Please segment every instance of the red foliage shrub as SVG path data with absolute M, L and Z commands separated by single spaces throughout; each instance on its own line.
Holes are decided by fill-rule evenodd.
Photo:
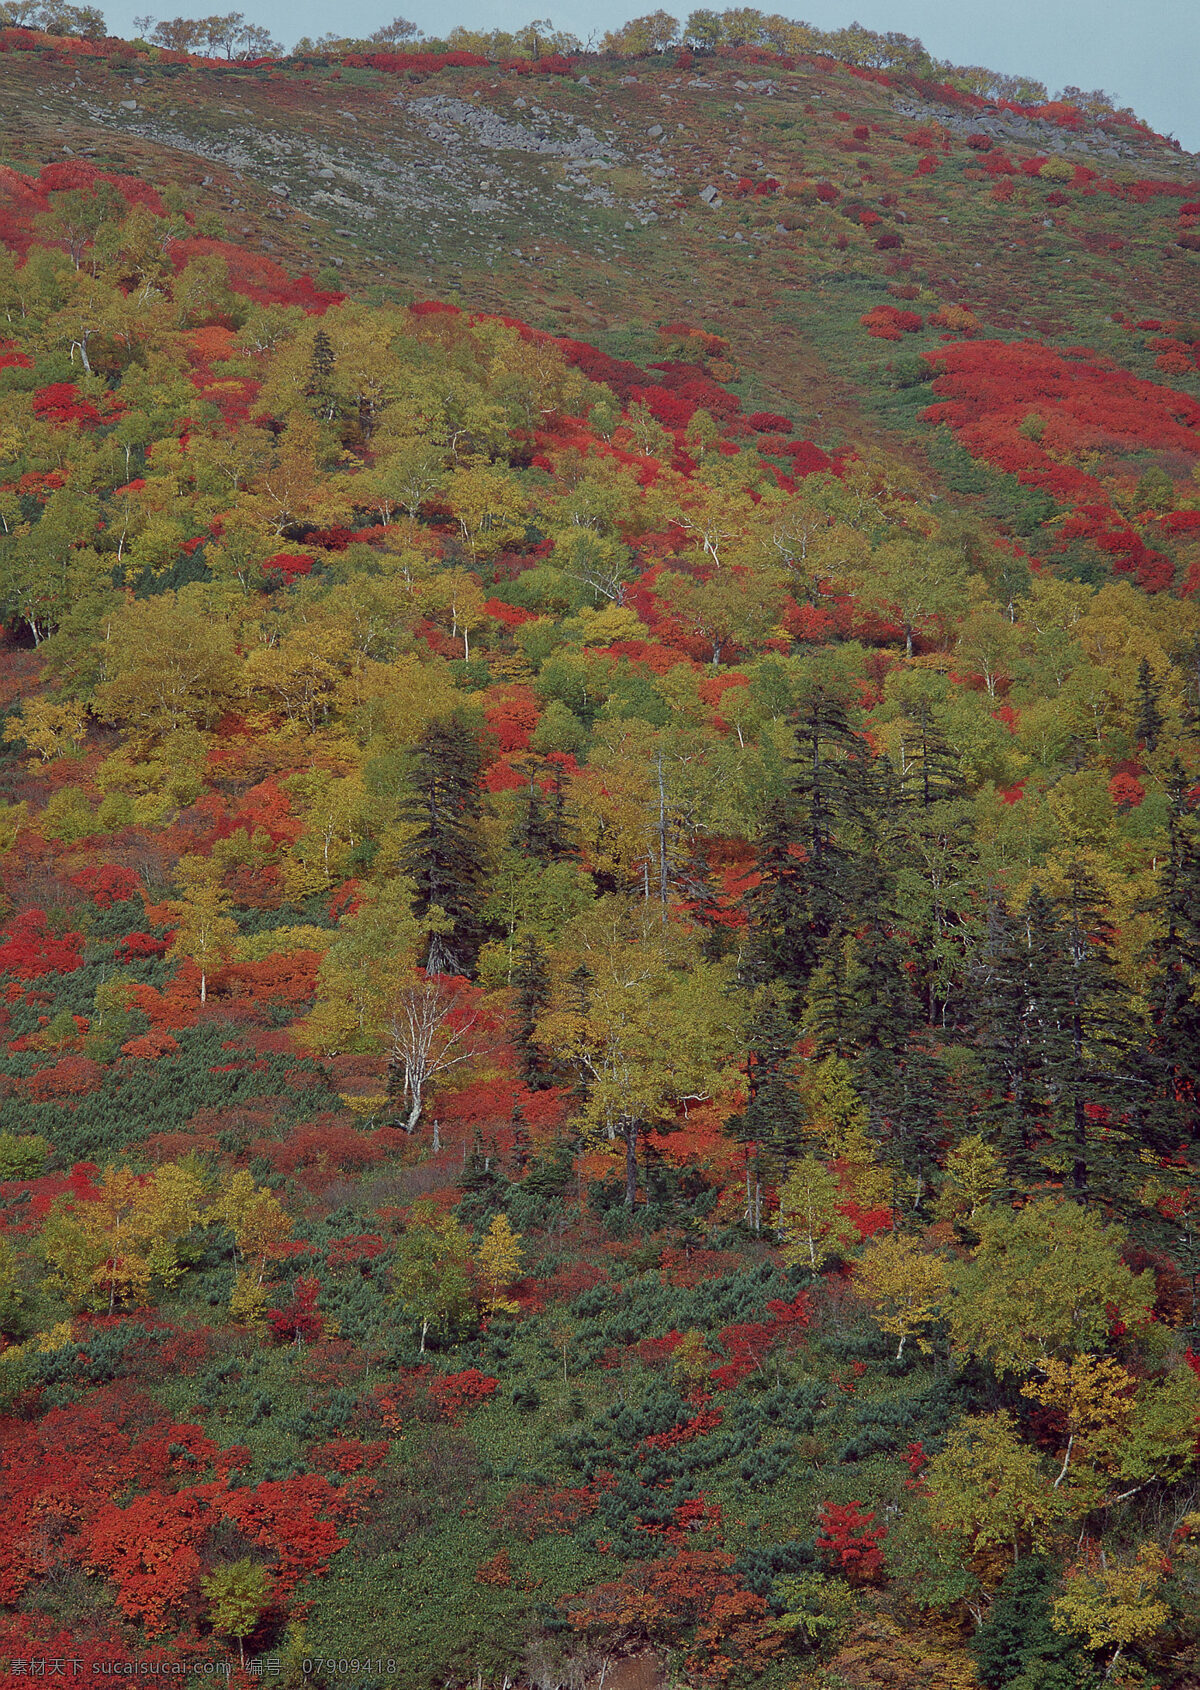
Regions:
M 1156 178 L 1138 180 L 1131 183 L 1106 180 L 1100 183 L 1101 190 L 1112 195 L 1126 199 L 1143 206 L 1160 197 L 1178 197 L 1185 200 L 1194 189 L 1195 184 L 1172 182 Z
M 884 1559 L 878 1545 L 887 1535 L 886 1526 L 873 1527 L 875 1512 L 863 1513 L 859 1502 L 854 1501 L 844 1505 L 823 1503 L 820 1510 L 820 1529 L 815 1540 L 817 1549 L 845 1574 L 851 1584 L 875 1583 L 884 1570 Z
M 651 1367 L 665 1366 L 670 1360 L 682 1340 L 682 1334 L 673 1328 L 667 1334 L 657 1337 L 649 1337 L 639 1340 L 633 1347 L 633 1353 L 644 1366 Z
M 501 1549 L 493 1556 L 478 1565 L 474 1576 L 476 1583 L 501 1588 L 509 1588 L 512 1583 L 512 1564 L 510 1552 L 506 1549 Z
M 838 1211 L 851 1221 L 862 1239 L 866 1239 L 881 1231 L 890 1230 L 893 1224 L 893 1214 L 891 1208 L 884 1206 L 866 1209 L 851 1199 L 838 1203 Z
M 1118 772 L 1113 775 L 1108 784 L 1109 793 L 1119 811 L 1126 812 L 1140 806 L 1146 795 L 1145 788 L 1135 775 L 1125 772 Z
M 514 1290 L 514 1296 L 522 1308 L 537 1313 L 549 1305 L 561 1305 L 571 1302 L 584 1291 L 609 1280 L 611 1276 L 605 1267 L 583 1260 L 578 1260 L 557 1269 L 544 1279 L 519 1281 Z
M 33 1100 L 41 1102 L 67 1101 L 87 1095 L 100 1089 L 104 1081 L 105 1069 L 100 1063 L 81 1055 L 67 1055 L 51 1066 L 38 1070 L 24 1082 L 24 1089 Z
M 93 1201 L 99 1194 L 93 1182 L 99 1170 L 93 1163 L 76 1163 L 69 1174 L 53 1173 L 31 1180 L 5 1183 L 0 1189 L 10 1195 L 19 1191 L 23 1204 L 19 1220 L 7 1220 L 6 1231 L 25 1232 L 37 1227 L 58 1200 L 65 1197 L 75 1201 Z
M 466 1410 L 488 1400 L 497 1390 L 499 1380 L 471 1368 L 459 1373 L 434 1377 L 429 1383 L 428 1390 L 442 1417 L 453 1424 L 457 1423 Z
M 1030 342 L 975 341 L 926 353 L 939 372 L 933 387 L 941 402 L 921 413 L 926 421 L 946 423 L 969 452 L 1076 508 L 1061 531 L 1062 541 L 1085 537 L 1112 557 L 1114 570 L 1133 574 L 1147 591 L 1169 587 L 1173 573 L 1171 560 L 1147 547 L 1135 529 L 1108 506 L 1104 483 L 1060 456 L 1107 451 L 1119 457 L 1150 450 L 1200 457 L 1200 403 L 1183 394 L 1136 377 L 1083 348 L 1060 351 Z M 1022 425 L 1031 413 L 1042 419 L 1041 439 L 1022 432 Z
M 157 1404 L 119 1384 L 98 1386 L 76 1404 L 52 1410 L 35 1423 L 9 1416 L 0 1421 L 0 1600 L 12 1605 L 29 1585 L 50 1573 L 89 1563 L 95 1540 L 94 1527 L 109 1505 L 105 1499 L 134 1485 L 173 1488 L 182 1474 L 213 1460 L 218 1448 L 197 1426 L 176 1426 Z M 48 1534 L 29 1530 L 35 1520 L 51 1527 Z
M 300 1008 L 310 1002 L 316 989 L 316 980 L 321 958 L 318 952 L 298 951 L 264 958 L 260 961 L 226 965 L 210 978 L 209 989 L 215 996 L 249 1000 L 258 1004 L 273 1002 Z
M 484 610 L 489 617 L 510 629 L 520 626 L 534 617 L 534 613 L 504 602 L 496 598 L 491 598 L 485 601 Z
M 889 340 L 899 340 L 903 334 L 918 332 L 924 325 L 922 314 L 888 305 L 881 305 L 873 308 L 860 318 L 860 323 L 873 337 Z
M 269 1309 L 267 1319 L 273 1335 L 278 1342 L 293 1343 L 298 1346 L 318 1340 L 324 1329 L 324 1319 L 315 1306 L 320 1292 L 320 1282 L 314 1277 L 302 1277 L 298 1282 L 293 1296 L 289 1302 L 281 1308 Z
M 754 412 L 745 419 L 748 428 L 758 433 L 777 432 L 786 433 L 790 432 L 792 425 L 788 418 L 780 414 L 764 412 Z
M 834 462 L 822 449 L 810 441 L 795 440 L 785 449 L 792 462 L 792 475 L 803 477 L 812 473 L 836 472 Z
M 218 804 L 218 818 L 214 831 L 214 839 L 226 839 L 239 830 L 244 830 L 252 837 L 261 830 L 274 845 L 294 844 L 303 830 L 303 823 L 292 814 L 290 795 L 281 790 L 275 777 L 271 776 L 242 792 L 234 805 L 222 815 Z
M 929 1460 L 921 1441 L 907 1443 L 905 1454 L 900 1458 L 909 1469 L 910 1477 L 904 1481 L 905 1489 L 918 1490 L 923 1488 L 921 1476 Z
M 594 1513 L 598 1504 L 597 1492 L 592 1486 L 562 1489 L 545 1486 L 524 1485 L 510 1492 L 501 1508 L 499 1517 L 501 1528 L 529 1541 L 547 1535 L 570 1535 L 582 1521 Z
M 319 314 L 343 297 L 340 293 L 318 291 L 309 277 L 292 278 L 281 267 L 263 254 L 210 237 L 190 236 L 173 242 L 168 249 L 168 256 L 177 274 L 192 259 L 199 256 L 216 256 L 224 259 L 228 267 L 229 285 L 233 290 L 261 304 L 297 305 L 311 314 Z
M 168 1032 L 160 1028 L 130 1039 L 121 1046 L 121 1054 L 134 1059 L 147 1060 L 157 1060 L 163 1057 L 177 1054 L 180 1048 L 177 1040 Z
M 74 383 L 58 382 L 38 390 L 33 394 L 32 405 L 34 415 L 40 420 L 57 425 L 78 428 L 92 428 L 100 426 L 103 419 L 95 406 L 80 395 Z
M 669 1556 L 635 1565 L 619 1580 L 594 1586 L 583 1594 L 560 1599 L 571 1625 L 578 1630 L 594 1630 L 607 1637 L 618 1635 L 663 1646 L 686 1648 L 682 1667 L 689 1681 L 705 1686 L 725 1685 L 734 1674 L 738 1678 L 758 1676 L 783 1647 L 780 1632 L 770 1629 L 766 1598 L 748 1590 L 734 1569 L 734 1558 L 724 1551 L 679 1549 Z
M 743 1378 L 759 1369 L 770 1350 L 786 1336 L 799 1337 L 811 1323 L 811 1304 L 807 1293 L 801 1292 L 790 1304 L 774 1298 L 767 1303 L 767 1310 L 773 1317 L 770 1321 L 733 1324 L 717 1333 L 716 1342 L 729 1358 L 728 1362 L 711 1371 L 710 1378 L 715 1390 L 731 1389 Z
M 340 1437 L 309 1447 L 308 1462 L 319 1471 L 333 1472 L 346 1476 L 362 1470 L 372 1471 L 381 1466 L 388 1457 L 390 1446 L 386 1440 L 361 1441 L 356 1439 Z
M 329 1271 L 338 1271 L 346 1268 L 367 1266 L 387 1251 L 387 1245 L 383 1237 L 377 1234 L 362 1234 L 333 1240 L 327 1249 L 326 1264 Z
M 499 751 L 505 755 L 528 748 L 530 736 L 540 719 L 540 706 L 536 695 L 530 686 L 516 684 L 490 689 L 485 715 L 488 726 L 497 738 Z
M 664 1284 L 680 1287 L 691 1287 L 735 1269 L 739 1263 L 735 1252 L 670 1246 L 663 1249 L 659 1259 L 659 1270 Z
M 723 1422 L 724 1410 L 720 1408 L 703 1410 L 690 1420 L 677 1425 L 662 1433 L 652 1434 L 641 1440 L 640 1449 L 646 1451 L 667 1449 L 688 1443 L 717 1429 Z
M 262 566 L 264 574 L 276 574 L 286 579 L 310 574 L 316 560 L 311 555 L 287 553 L 277 553 L 264 560 Z
M 139 959 L 164 956 L 169 946 L 168 940 L 143 932 L 132 932 L 117 942 L 114 951 L 115 960 L 124 963 L 129 963 Z
M 138 894 L 141 888 L 140 877 L 131 869 L 112 864 L 84 868 L 69 877 L 69 883 L 89 897 L 96 906 L 102 909 L 109 909 L 114 903 L 128 900 Z
M 305 1475 L 279 1481 L 266 1481 L 217 1496 L 220 1515 L 233 1521 L 250 1540 L 278 1557 L 272 1589 L 276 1597 L 287 1598 L 300 1580 L 321 1573 L 334 1553 L 344 1545 L 334 1523 L 344 1505 L 329 1481 L 319 1475 Z
M 52 974 L 72 973 L 81 966 L 83 935 L 77 931 L 55 934 L 47 931 L 45 911 L 39 908 L 27 908 L 14 918 L 3 931 L 3 941 L 0 945 L 0 973 L 7 973 L 20 980 L 30 980 Z
M 268 1140 L 255 1145 L 256 1152 L 266 1156 L 275 1172 L 300 1178 L 309 1169 L 326 1181 L 345 1173 L 374 1166 L 396 1152 L 406 1141 L 402 1128 L 383 1127 L 368 1132 L 328 1117 L 325 1121 L 310 1121 L 295 1127 L 284 1140 Z

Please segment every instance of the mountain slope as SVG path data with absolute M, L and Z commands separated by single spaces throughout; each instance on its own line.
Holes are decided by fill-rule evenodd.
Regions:
M 14 1686 L 46 1660 L 342 1690 L 659 1690 L 1192 1685 L 1197 1674 L 1200 1033 L 1200 347 L 1197 165 L 1126 118 L 1004 105 L 818 58 L 661 56 L 499 65 L 435 53 L 230 65 L 9 31 L 0 37 L 0 1239 L 0 1643 Z

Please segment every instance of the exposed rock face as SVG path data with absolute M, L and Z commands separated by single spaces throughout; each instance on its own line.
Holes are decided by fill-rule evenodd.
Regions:
M 894 105 L 897 115 L 917 123 L 936 123 L 956 136 L 981 132 L 998 140 L 1038 147 L 1045 152 L 1078 152 L 1106 159 L 1152 160 L 1158 151 L 1157 145 L 1124 138 L 1099 127 L 1086 131 L 1071 132 L 1048 120 L 1000 111 L 966 115 L 952 108 L 897 97 Z
M 543 128 L 531 129 L 522 123 L 503 118 L 490 107 L 451 97 L 439 96 L 422 96 L 410 99 L 399 97 L 395 103 L 427 121 L 431 135 L 444 143 L 460 139 L 458 131 L 465 130 L 474 145 L 491 150 L 509 150 L 577 161 L 602 162 L 611 166 L 619 161 L 620 155 L 610 143 L 600 140 L 588 126 L 574 122 L 573 133 L 564 139 L 553 139 Z M 545 121 L 549 115 L 533 107 L 530 114 Z

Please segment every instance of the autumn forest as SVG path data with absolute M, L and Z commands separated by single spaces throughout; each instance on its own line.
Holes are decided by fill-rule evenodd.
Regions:
M 909 38 L 821 32 L 749 11 L 641 18 L 587 54 L 574 39 L 469 35 L 201 52 L 202 34 L 118 42 L 71 7 L 0 27 L 0 36 L 0 1144 L 0 1680 L 184 1672 L 318 1690 L 1188 1690 L 1200 1681 L 1200 163 L 1106 98 L 934 63 Z M 378 210 L 364 160 L 404 154 L 406 123 L 424 124 L 420 216 Z M 497 168 L 466 189 L 467 137 Z

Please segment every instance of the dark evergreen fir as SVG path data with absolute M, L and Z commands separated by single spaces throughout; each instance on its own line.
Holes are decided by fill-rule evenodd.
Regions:
M 403 818 L 414 823 L 417 831 L 406 844 L 403 865 L 416 887 L 415 910 L 419 918 L 438 910 L 450 923 L 448 931 L 429 929 L 425 965 L 430 972 L 467 975 L 473 969 L 484 933 L 482 915 L 486 866 L 480 825 L 479 750 L 476 738 L 462 721 L 455 718 L 430 724 L 410 757 L 410 791 L 400 810 Z
M 1130 1121 L 1141 1101 L 1141 1088 L 1133 1074 L 1137 1021 L 1133 1003 L 1113 964 L 1111 928 L 1100 889 L 1082 864 L 1069 867 L 1065 892 L 1058 901 L 1059 920 L 1055 943 L 1045 948 L 1044 965 L 1028 969 L 1030 1038 L 1038 1058 L 1037 1080 L 1047 1100 L 1049 1139 L 1041 1152 L 1048 1176 L 1063 1179 L 1077 1201 L 1124 1205 L 1138 1171 L 1130 1146 Z M 1031 899 L 1025 915 L 1030 921 L 1035 900 Z
M 1188 784 L 1179 761 L 1174 762 L 1168 781 L 1168 848 L 1151 905 L 1159 929 L 1152 948 L 1149 996 L 1152 1037 L 1149 1056 L 1154 1078 L 1154 1136 L 1168 1155 L 1185 1143 L 1200 1138 L 1200 822 L 1189 799 Z
M 1135 733 L 1138 744 L 1148 753 L 1152 753 L 1157 749 L 1159 738 L 1165 722 L 1159 703 L 1161 688 L 1154 675 L 1148 660 L 1143 656 L 1139 666 L 1137 685 L 1138 708 Z
M 922 698 L 918 709 L 913 740 L 905 744 L 905 767 L 899 781 L 904 797 L 926 808 L 940 800 L 961 797 L 966 793 L 966 783 L 962 774 L 961 759 L 953 750 L 931 716 L 928 699 Z
M 802 1003 L 809 984 L 835 938 L 844 930 L 851 912 L 850 865 L 863 844 L 863 827 L 870 804 L 870 758 L 868 748 L 850 725 L 844 704 L 824 689 L 815 690 L 796 718 L 794 754 L 790 761 L 786 792 L 767 806 L 756 855 L 756 885 L 746 901 L 756 951 L 769 976 L 777 979 Z
M 312 352 L 310 357 L 304 391 L 312 411 L 321 420 L 332 421 L 338 411 L 338 402 L 333 387 L 333 377 L 336 361 L 334 349 L 328 334 L 323 328 L 319 328 L 314 337 Z
M 547 1069 L 544 1055 L 536 1041 L 536 1027 L 538 1019 L 549 1003 L 549 981 L 544 950 L 535 936 L 527 934 L 518 948 L 512 979 L 515 996 L 515 1039 L 522 1081 L 532 1089 L 541 1089 L 553 1084 L 553 1078 Z

